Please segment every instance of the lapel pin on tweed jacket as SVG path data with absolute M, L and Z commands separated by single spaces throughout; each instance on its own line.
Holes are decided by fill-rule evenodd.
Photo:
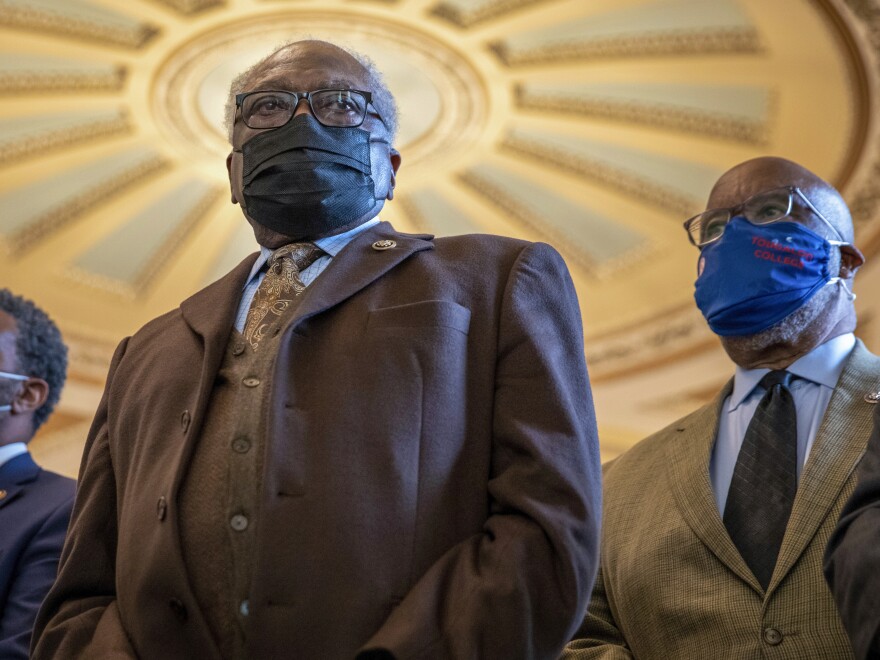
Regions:
M 880 390 L 874 390 L 876 391 L 871 391 L 865 394 L 864 399 L 867 403 L 876 404 L 880 401 Z

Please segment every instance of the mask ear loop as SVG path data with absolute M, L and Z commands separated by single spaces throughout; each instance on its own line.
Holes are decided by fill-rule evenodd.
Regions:
M 30 377 L 19 374 L 14 374 L 0 371 L 0 378 L 18 381 L 26 381 Z M 6 412 L 11 411 L 12 407 L 11 405 L 4 405 L 0 407 L 0 412 Z
M 857 297 L 855 293 L 850 290 L 847 286 L 844 279 L 839 277 L 835 277 L 828 280 L 828 284 L 839 284 L 843 288 L 845 293 L 847 297 L 850 302 L 855 301 Z
M 855 293 L 847 287 L 844 279 L 838 276 L 829 279 L 828 284 L 839 283 L 844 290 L 849 301 L 851 302 L 855 301 L 857 297 Z M 852 243 L 830 239 L 826 239 L 830 245 L 838 247 L 838 249 L 843 246 L 851 245 Z

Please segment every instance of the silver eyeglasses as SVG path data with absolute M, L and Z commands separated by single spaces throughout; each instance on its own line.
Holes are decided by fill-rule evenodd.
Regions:
M 256 129 L 278 128 L 288 123 L 293 116 L 299 102 L 304 98 L 308 101 L 312 114 L 320 124 L 330 127 L 358 127 L 364 122 L 368 106 L 372 99 L 371 93 L 366 91 L 345 89 L 322 89 L 311 91 L 296 92 L 284 91 L 256 91 L 235 95 L 236 105 L 240 110 L 242 119 L 246 126 Z
M 721 238 L 730 220 L 737 215 L 743 217 L 751 223 L 757 225 L 763 225 L 782 220 L 790 215 L 793 209 L 797 206 L 796 202 L 800 200 L 840 238 L 839 232 L 815 207 L 798 187 L 788 186 L 759 193 L 737 206 L 726 208 L 710 209 L 692 217 L 683 223 L 691 244 L 701 248 Z

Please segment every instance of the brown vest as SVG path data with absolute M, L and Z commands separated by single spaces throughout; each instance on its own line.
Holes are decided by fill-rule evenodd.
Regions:
M 259 520 L 259 498 L 262 488 L 267 406 L 270 386 L 282 329 L 290 320 L 299 300 L 298 296 L 281 317 L 277 317 L 255 352 L 237 330 L 233 331 L 215 381 L 198 444 L 180 493 L 182 551 L 194 594 L 224 658 L 246 658 L 246 639 L 250 584 L 253 571 L 254 541 Z

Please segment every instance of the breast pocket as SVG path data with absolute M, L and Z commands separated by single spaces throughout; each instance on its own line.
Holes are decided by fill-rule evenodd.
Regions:
M 464 335 L 468 334 L 470 323 L 470 310 L 452 301 L 438 300 L 430 300 L 372 310 L 369 314 L 367 326 L 367 333 L 390 329 L 397 329 L 414 331 L 418 329 L 443 328 L 457 331 Z

